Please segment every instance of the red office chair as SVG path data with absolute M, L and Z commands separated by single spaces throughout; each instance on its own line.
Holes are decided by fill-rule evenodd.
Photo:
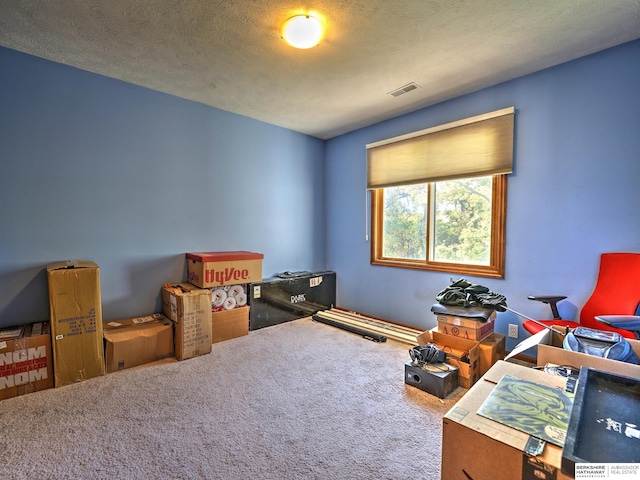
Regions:
M 614 331 L 627 338 L 640 338 L 640 269 L 640 253 L 602 253 L 600 260 L 600 268 L 594 291 L 581 310 L 578 322 L 561 319 L 557 309 L 557 302 L 567 298 L 562 296 L 534 296 L 528 298 L 550 304 L 555 319 L 541 321 L 544 325 L 566 327 L 573 329 L 580 325 L 597 330 Z M 523 321 L 523 328 L 533 334 L 541 331 L 544 327 L 530 320 Z

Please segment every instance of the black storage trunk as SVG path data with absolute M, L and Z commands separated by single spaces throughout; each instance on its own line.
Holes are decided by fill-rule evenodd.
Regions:
M 332 271 L 322 271 L 317 273 L 305 272 L 274 277 L 250 284 L 249 293 L 250 309 L 249 329 L 254 330 L 282 323 L 312 315 L 316 312 L 334 307 L 336 302 L 336 273 Z

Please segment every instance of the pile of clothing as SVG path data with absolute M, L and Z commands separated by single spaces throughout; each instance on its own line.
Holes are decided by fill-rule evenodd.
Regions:
M 460 279 L 453 282 L 436 296 L 436 300 L 443 305 L 455 306 L 468 308 L 471 307 L 480 307 L 495 310 L 499 312 L 506 312 L 507 302 L 506 296 L 492 292 L 487 287 L 477 284 L 471 284 L 464 279 Z

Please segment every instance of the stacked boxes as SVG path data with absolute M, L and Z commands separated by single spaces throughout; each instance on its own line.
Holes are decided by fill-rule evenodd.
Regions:
M 419 345 L 425 345 L 432 342 L 447 353 L 447 363 L 459 369 L 458 376 L 459 386 L 463 388 L 469 388 L 474 384 L 499 360 L 504 359 L 506 336 L 494 333 L 486 337 L 479 342 L 438 332 L 437 328 L 422 333 L 417 338 Z
M 495 310 L 481 307 L 473 307 L 469 308 L 436 304 L 431 309 L 437 319 L 437 327 L 431 331 L 421 335 L 418 339 L 426 342 L 430 338 L 438 338 L 437 342 L 446 345 L 454 345 L 458 348 L 464 350 L 469 349 L 469 368 L 463 363 L 460 368 L 459 378 L 461 387 L 469 388 L 499 360 L 504 359 L 506 336 L 494 333 L 495 320 L 497 315 Z M 470 354 L 475 346 L 475 355 Z M 471 361 L 475 358 L 477 361 L 476 365 Z
M 167 358 L 174 357 L 173 322 L 159 312 L 154 314 L 141 317 L 131 318 L 105 323 L 104 328 L 106 371 L 109 373 Z
M 247 304 L 248 283 L 262 281 L 262 254 L 243 251 L 232 251 L 230 252 L 203 252 L 186 254 L 188 275 L 188 281 L 200 288 L 208 288 L 212 290 L 211 320 L 212 344 L 249 334 L 249 308 Z
M 479 341 L 493 333 L 496 315 L 495 310 L 481 307 L 464 307 L 438 304 L 432 305 L 431 310 L 436 316 L 438 331 L 445 334 L 456 336 L 472 340 Z
M 207 289 L 194 289 L 190 284 L 178 284 L 176 285 L 164 285 L 162 291 L 162 305 L 163 313 L 174 322 L 174 335 L 175 355 L 178 360 L 183 360 L 210 353 L 212 341 L 211 332 L 211 291 Z
M 465 388 L 470 388 L 480 377 L 479 350 L 477 342 L 470 340 L 440 333 L 434 329 L 434 330 L 424 332 L 416 338 L 421 346 L 432 342 L 447 353 L 447 358 L 446 363 L 458 368 L 458 376 L 459 386 Z
M 4 329 L 0 330 L 0 400 L 47 389 L 53 387 L 53 365 L 51 347 L 50 322 L 41 322 L 30 325 Z
M 262 254 L 241 251 L 221 252 L 187 253 L 189 283 L 165 284 L 161 290 L 163 312 L 140 317 L 115 320 L 103 326 L 100 284 L 100 268 L 92 261 L 69 261 L 50 264 L 46 266 L 49 292 L 50 322 L 0 329 L 0 400 L 53 387 L 59 387 L 128 368 L 175 356 L 179 361 L 210 353 L 214 343 L 248 334 L 249 323 L 248 284 L 262 279 Z
M 212 343 L 216 343 L 238 337 L 247 335 L 249 330 L 249 308 L 246 304 L 246 297 L 247 285 L 235 285 L 231 286 L 215 287 L 207 290 L 212 290 L 211 319 L 211 339 Z M 243 303 L 240 296 L 240 302 L 226 302 L 229 308 L 219 308 L 219 304 L 225 302 L 213 299 L 215 294 L 221 294 L 224 293 L 226 299 L 231 297 L 244 294 L 245 306 L 239 306 L 238 303 Z M 182 288 L 189 290 L 199 290 L 194 285 L 188 284 L 181 284 Z
M 53 352 L 55 387 L 71 384 L 104 374 L 104 351 L 99 267 L 91 261 L 69 261 L 51 264 L 47 266 Z

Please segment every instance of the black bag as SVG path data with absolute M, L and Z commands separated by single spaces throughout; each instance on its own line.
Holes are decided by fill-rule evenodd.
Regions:
M 639 360 L 636 354 L 626 339 L 616 332 L 604 331 L 592 329 L 580 326 L 576 328 L 565 336 L 563 343 L 564 349 L 604 358 L 611 359 L 633 364 L 640 364 Z

